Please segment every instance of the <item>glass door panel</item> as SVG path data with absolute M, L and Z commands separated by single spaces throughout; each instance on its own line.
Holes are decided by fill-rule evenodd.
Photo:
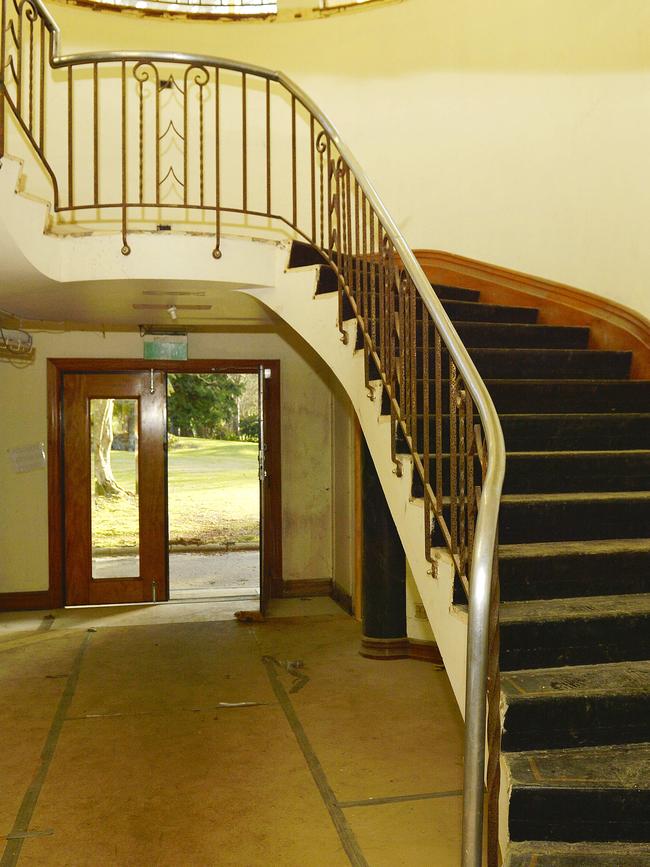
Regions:
M 140 523 L 138 483 L 139 400 L 135 399 L 90 398 L 89 404 L 90 436 L 90 483 L 92 538 L 92 580 L 136 577 L 140 575 Z
M 65 374 L 63 407 L 65 531 L 65 598 L 68 605 L 159 601 L 167 598 L 165 463 L 165 378 L 162 372 L 142 371 L 118 373 Z

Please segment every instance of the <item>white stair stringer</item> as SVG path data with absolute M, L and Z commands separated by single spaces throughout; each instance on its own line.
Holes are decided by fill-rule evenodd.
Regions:
M 422 500 L 411 497 L 412 461 L 410 456 L 399 455 L 403 471 L 401 477 L 397 475 L 391 456 L 391 417 L 381 414 L 381 387 L 378 381 L 373 384 L 374 399 L 370 398 L 365 386 L 363 351 L 355 351 L 356 321 L 343 324 L 348 336 L 347 344 L 343 342 L 337 324 L 338 301 L 336 293 L 315 295 L 318 266 L 285 270 L 288 253 L 277 257 L 278 269 L 273 287 L 240 290 L 262 301 L 307 341 L 334 373 L 349 396 L 357 415 L 416 584 L 445 664 L 447 673 L 462 714 L 464 707 L 467 623 L 465 614 L 453 607 L 453 571 L 451 558 L 444 549 L 433 549 L 436 577 L 425 555 L 424 509 Z
M 403 474 L 398 476 L 391 458 L 391 418 L 381 415 L 381 389 L 379 383 L 373 384 L 374 401 L 365 389 L 363 353 L 355 351 L 356 323 L 347 322 L 348 342 L 344 344 L 337 328 L 337 294 L 315 295 L 317 266 L 286 271 L 289 243 L 223 238 L 221 260 L 212 258 L 214 237 L 181 232 L 161 236 L 155 233 L 133 234 L 131 256 L 121 256 L 119 235 L 100 231 L 77 236 L 47 234 L 50 206 L 20 192 L 22 161 L 4 156 L 0 170 L 0 309 L 4 306 L 3 299 L 29 299 L 31 290 L 60 291 L 61 284 L 89 281 L 96 287 L 85 291 L 105 292 L 103 281 L 132 279 L 234 282 L 277 314 L 311 345 L 338 378 L 350 398 L 361 425 L 418 590 L 460 708 L 464 712 L 467 616 L 452 605 L 453 575 L 451 560 L 445 549 L 434 549 L 435 577 L 425 555 L 423 502 L 411 497 L 412 462 L 410 456 L 400 456 Z M 39 318 L 32 310 L 11 309 L 13 313 Z

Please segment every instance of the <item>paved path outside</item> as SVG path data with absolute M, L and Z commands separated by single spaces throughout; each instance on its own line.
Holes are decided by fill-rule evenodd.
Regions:
M 198 589 L 224 590 L 237 589 L 259 590 L 259 551 L 230 551 L 225 552 L 191 553 L 173 553 L 169 555 L 170 571 L 170 592 Z M 94 574 L 97 579 L 113 577 L 126 577 L 137 573 L 138 566 L 136 557 L 128 556 L 94 558 Z

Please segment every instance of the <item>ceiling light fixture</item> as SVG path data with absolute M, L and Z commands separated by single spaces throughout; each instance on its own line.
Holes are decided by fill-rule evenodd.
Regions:
M 177 307 L 174 305 L 172 305 L 167 308 L 167 312 L 172 320 L 176 320 L 177 318 Z

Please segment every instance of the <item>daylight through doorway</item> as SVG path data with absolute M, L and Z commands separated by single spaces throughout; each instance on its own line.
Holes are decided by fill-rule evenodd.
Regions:
M 259 598 L 260 588 L 259 377 L 257 373 L 169 373 L 167 386 L 169 591 L 171 600 L 245 597 L 252 602 Z

